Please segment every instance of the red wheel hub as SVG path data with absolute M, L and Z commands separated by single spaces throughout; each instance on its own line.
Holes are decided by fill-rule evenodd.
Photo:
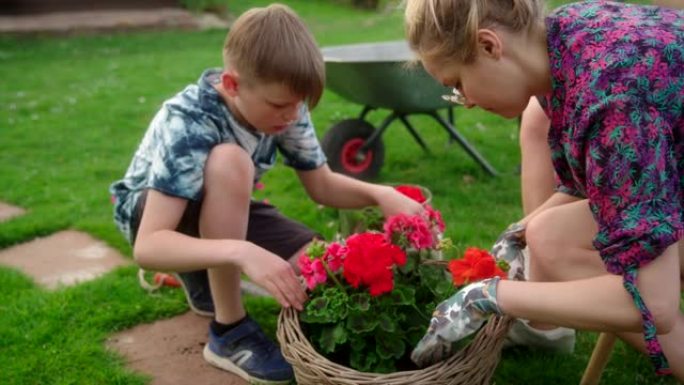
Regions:
M 341 153 L 341 163 L 345 170 L 355 174 L 361 173 L 370 167 L 373 157 L 372 151 L 368 150 L 364 153 L 359 152 L 359 150 L 364 144 L 365 140 L 361 138 L 352 138 L 343 145 Z

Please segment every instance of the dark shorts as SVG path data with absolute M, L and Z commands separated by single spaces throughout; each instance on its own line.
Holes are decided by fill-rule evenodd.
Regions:
M 248 227 L 246 240 L 251 242 L 287 260 L 303 247 L 315 238 L 322 239 L 321 235 L 313 231 L 303 224 L 286 217 L 279 212 L 276 207 L 263 202 L 251 201 L 250 207 Z M 187 235 L 199 238 L 199 216 L 202 202 L 190 201 L 178 226 L 177 231 Z M 132 228 L 133 240 L 136 237 L 145 203 L 147 193 L 143 193 L 139 199 L 132 222 Z

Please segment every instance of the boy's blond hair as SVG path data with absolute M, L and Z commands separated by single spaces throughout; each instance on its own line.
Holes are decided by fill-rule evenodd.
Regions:
M 325 69 L 322 55 L 312 35 L 297 14 L 288 7 L 280 4 L 274 4 L 264 8 L 253 8 L 241 15 L 235 22 L 226 38 L 223 50 L 224 68 L 236 70 L 249 84 L 258 84 L 278 83 L 286 85 L 295 94 L 306 100 L 310 108 L 316 107 L 323 91 L 325 79 Z
M 541 30 L 543 26 L 544 8 L 543 0 L 407 0 L 405 12 L 405 23 L 407 39 L 411 48 L 417 53 L 422 60 L 428 60 L 439 63 L 454 62 L 464 64 L 472 63 L 476 59 L 478 29 L 496 27 L 505 28 L 512 32 Z

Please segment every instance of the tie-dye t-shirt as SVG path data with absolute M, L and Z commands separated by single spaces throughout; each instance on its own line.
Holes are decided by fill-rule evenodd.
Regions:
M 252 158 L 255 168 L 255 182 L 275 164 L 277 149 L 284 157 L 284 163 L 298 170 L 313 170 L 325 164 L 326 160 L 315 133 L 306 105 L 302 103 L 298 120 L 289 127 L 275 135 L 266 135 L 247 128 L 238 123 L 213 86 L 219 81 L 220 69 L 211 69 L 204 72 L 197 83 L 189 86 L 174 97 L 165 102 L 150 124 L 123 179 L 113 183 L 109 188 L 115 199 L 114 215 L 117 226 L 130 241 L 131 221 L 140 193 L 146 189 L 154 189 L 168 195 L 195 201 L 201 200 L 203 191 L 205 162 L 211 149 L 218 144 L 235 143 L 245 150 Z
M 598 233 L 593 243 L 610 272 L 623 275 L 626 288 L 645 317 L 644 328 L 648 349 L 660 373 L 667 373 L 667 365 L 656 338 L 653 320 L 636 287 L 636 270 L 655 258 L 681 237 L 683 228 L 684 156 L 684 12 L 651 6 L 638 6 L 619 3 L 591 1 L 571 4 L 557 9 L 546 19 L 552 86 L 552 91 L 544 100 L 545 110 L 551 121 L 549 140 L 560 191 L 576 196 L 588 198 L 591 210 L 598 225 Z

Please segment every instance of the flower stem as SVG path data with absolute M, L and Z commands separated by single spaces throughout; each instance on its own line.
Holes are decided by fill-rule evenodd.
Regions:
M 336 285 L 339 288 L 346 294 L 348 294 L 345 289 L 341 282 L 337 279 L 335 275 L 330 269 L 326 261 L 323 258 L 322 262 L 325 269 L 328 275 L 333 281 Z
M 422 318 L 428 322 L 432 321 L 431 320 L 431 318 L 426 317 L 423 313 L 417 306 L 415 303 L 413 303 L 411 304 L 414 309 Z

